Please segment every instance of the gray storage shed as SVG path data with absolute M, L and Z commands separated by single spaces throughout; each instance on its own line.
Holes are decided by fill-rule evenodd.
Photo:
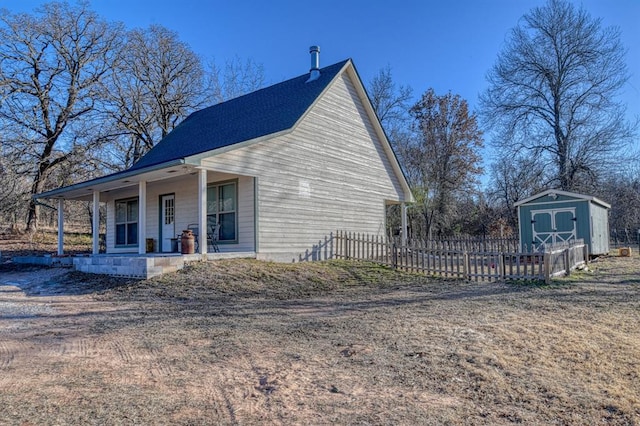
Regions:
M 538 249 L 545 244 L 565 242 L 582 238 L 589 247 L 589 253 L 597 255 L 609 253 L 609 236 L 608 211 L 611 207 L 608 203 L 591 196 L 557 190 L 548 190 L 516 203 L 518 211 L 520 244 L 523 250 Z

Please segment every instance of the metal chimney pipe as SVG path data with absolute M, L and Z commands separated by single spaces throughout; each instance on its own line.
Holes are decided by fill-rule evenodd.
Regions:
M 320 57 L 319 59 L 320 47 L 318 46 L 311 46 L 309 51 L 311 55 L 311 66 L 310 71 L 317 70 L 321 67 L 319 67 L 319 63 Z
M 307 83 L 317 80 L 320 76 L 319 65 L 319 56 L 320 50 L 319 46 L 311 46 L 309 51 L 311 55 L 311 66 L 309 80 L 308 78 Z

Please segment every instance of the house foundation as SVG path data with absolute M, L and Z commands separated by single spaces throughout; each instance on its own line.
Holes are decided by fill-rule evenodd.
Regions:
M 201 254 L 154 255 L 150 254 L 142 255 L 90 255 L 60 258 L 48 256 L 31 256 L 17 257 L 13 259 L 15 263 L 30 264 L 56 267 L 63 266 L 72 267 L 76 270 L 81 272 L 139 279 L 149 279 L 167 273 L 175 272 L 183 268 L 187 263 L 205 260 L 216 260 L 236 258 L 256 258 L 255 252 L 229 252 L 225 253 L 210 253 L 206 255 L 204 260 Z M 64 262 L 57 262 L 56 259 L 64 259 Z

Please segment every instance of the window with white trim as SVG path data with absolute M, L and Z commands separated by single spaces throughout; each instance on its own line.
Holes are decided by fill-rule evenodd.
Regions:
M 133 199 L 117 200 L 115 202 L 115 227 L 116 231 L 115 240 L 115 245 L 120 247 L 125 246 L 136 246 L 138 243 L 138 198 L 131 198 Z
M 216 224 L 220 224 L 218 239 L 219 242 L 227 242 L 232 243 L 237 242 L 237 181 L 209 185 L 207 189 L 207 223 L 208 229 L 212 229 Z

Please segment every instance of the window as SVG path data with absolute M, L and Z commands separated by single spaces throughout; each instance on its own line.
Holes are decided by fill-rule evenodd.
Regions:
M 237 242 L 237 182 L 228 182 L 208 186 L 207 191 L 207 225 L 210 230 L 216 223 L 220 223 L 219 238 L 219 242 Z
M 116 200 L 115 204 L 116 210 L 115 224 L 116 226 L 116 237 L 115 246 L 134 246 L 138 244 L 138 199 L 137 199 L 120 200 Z
M 173 224 L 175 219 L 175 201 L 173 196 L 164 198 L 164 224 L 169 225 Z

